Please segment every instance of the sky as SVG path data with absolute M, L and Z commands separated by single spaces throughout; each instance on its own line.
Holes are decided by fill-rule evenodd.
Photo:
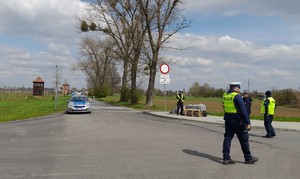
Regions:
M 206 83 L 212 87 L 226 89 L 231 81 L 241 82 L 242 90 L 257 91 L 261 92 L 274 89 L 286 89 L 290 88 L 300 90 L 300 83 L 298 79 L 300 75 L 300 10 L 300 1 L 296 0 L 283 1 L 279 0 L 208 0 L 184 0 L 182 7 L 184 16 L 192 22 L 191 27 L 184 29 L 175 35 L 171 40 L 170 46 L 175 47 L 164 51 L 162 55 L 168 59 L 170 83 L 166 85 L 159 84 L 160 73 L 158 70 L 155 87 L 160 89 L 173 90 L 187 90 L 197 81 L 201 86 Z M 79 22 L 76 18 L 84 13 L 85 4 L 79 0 L 50 0 L 46 1 L 36 0 L 6 0 L 0 2 L 0 87 L 32 87 L 32 81 L 39 76 L 45 81 L 45 87 L 54 87 L 56 68 L 57 64 L 61 83 L 66 80 L 72 87 L 79 89 L 86 87 L 85 76 L 82 72 L 72 70 L 72 66 L 79 60 L 79 46 L 80 40 L 87 35 L 79 32 Z M 141 85 L 144 89 L 147 85 L 146 79 Z

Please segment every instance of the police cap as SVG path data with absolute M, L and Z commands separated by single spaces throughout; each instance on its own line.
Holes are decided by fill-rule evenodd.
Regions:
M 240 88 L 241 82 L 232 82 L 228 85 L 230 85 L 230 87 L 236 87 Z

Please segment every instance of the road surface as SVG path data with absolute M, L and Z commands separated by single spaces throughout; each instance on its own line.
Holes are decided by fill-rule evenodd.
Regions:
M 299 132 L 278 131 L 276 137 L 271 139 L 261 138 L 266 132 L 262 129 L 254 129 L 250 131 L 250 147 L 253 155 L 260 159 L 255 165 L 244 165 L 244 159 L 236 136 L 232 144 L 232 159 L 236 161 L 235 165 L 226 166 L 222 164 L 222 147 L 224 128 L 223 124 L 213 124 L 171 119 L 154 116 L 126 108 L 109 106 L 97 101 L 93 101 L 93 110 L 91 114 L 62 114 L 16 122 L 0 123 L 0 178 L 6 179 L 15 178 L 32 178 L 41 179 L 45 178 L 58 179 L 62 178 L 79 179 L 95 178 L 112 179 L 124 178 L 129 179 L 191 179 L 226 178 L 230 179 L 261 178 L 300 178 L 300 136 Z

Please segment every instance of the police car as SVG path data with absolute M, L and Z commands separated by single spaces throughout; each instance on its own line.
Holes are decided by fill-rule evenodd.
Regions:
M 76 95 L 78 94 L 74 95 L 66 102 L 68 102 L 67 107 L 67 113 L 91 113 L 91 104 L 87 96 L 85 95 Z

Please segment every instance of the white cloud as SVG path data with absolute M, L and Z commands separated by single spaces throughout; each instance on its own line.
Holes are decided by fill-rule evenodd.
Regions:
M 0 51 L 1 60 L 0 71 L 0 85 L 13 86 L 23 86 L 29 87 L 32 85 L 32 81 L 38 76 L 40 76 L 44 79 L 46 83 L 46 87 L 51 87 L 53 86 L 52 82 L 54 81 L 55 65 L 58 65 L 58 67 L 61 72 L 61 77 L 63 81 L 65 77 L 69 81 L 71 81 L 74 87 L 84 87 L 84 81 L 78 81 L 84 79 L 83 75 L 78 72 L 74 73 L 71 69 L 71 63 L 75 61 L 74 59 L 70 59 L 67 57 L 62 56 L 58 56 L 48 52 L 30 53 L 22 49 L 18 49 L 11 47 L 5 47 L 1 46 Z M 79 85 L 75 83 L 79 83 Z
M 186 34 L 176 34 L 176 38 L 172 38 L 173 46 L 181 50 L 170 49 L 163 54 L 172 59 L 170 75 L 171 83 L 167 88 L 174 89 L 188 88 L 195 82 L 206 83 L 219 88 L 226 88 L 230 81 L 242 81 L 242 87 L 246 86 L 249 78 L 251 83 L 250 89 L 265 90 L 271 86 L 281 88 L 298 88 L 300 85 L 296 79 L 299 75 L 300 43 L 286 43 L 283 39 L 300 39 L 298 22 L 300 15 L 299 7 L 300 1 L 292 0 L 287 3 L 280 0 L 228 0 L 224 1 L 216 0 L 205 1 L 193 0 L 186 0 L 185 4 L 188 12 L 194 15 L 202 14 L 202 18 L 209 16 L 209 20 L 217 19 L 216 26 L 210 27 L 218 34 L 203 35 L 201 27 L 191 32 L 186 31 Z M 36 0 L 10 0 L 8 1 L 0 1 L 0 16 L 6 18 L 0 18 L 0 86 L 4 85 L 31 86 L 32 81 L 39 75 L 46 81 L 46 85 L 51 87 L 54 79 L 55 64 L 62 71 L 62 82 L 66 77 L 71 86 L 83 88 L 85 77 L 81 72 L 70 70 L 78 55 L 78 45 L 82 34 L 78 33 L 76 16 L 84 13 L 84 3 L 79 0 L 50 0 L 46 1 Z M 276 17 L 284 22 L 285 24 L 271 22 L 270 29 L 262 29 L 259 27 L 252 27 L 248 29 L 239 29 L 231 34 L 230 24 L 222 24 L 223 17 L 231 17 L 238 16 L 242 18 L 244 14 L 253 17 Z M 259 38 L 268 39 L 269 43 L 261 44 L 257 42 Z M 226 27 L 229 31 L 215 31 L 221 27 Z M 277 36 L 272 33 L 276 27 L 278 31 Z M 244 30 L 243 37 L 238 35 Z M 277 43 L 271 43 L 274 38 Z M 209 22 L 203 26 L 210 26 Z M 263 30 L 267 33 L 260 33 Z
M 228 0 L 224 1 L 216 0 L 203 1 L 195 0 L 186 0 L 184 4 L 188 11 L 204 13 L 216 13 L 221 14 L 225 16 L 233 16 L 247 13 L 251 14 L 255 16 L 281 16 L 288 19 L 296 20 L 300 20 L 300 13 L 299 9 L 300 5 L 300 1 L 296 0 L 283 1 L 281 0 L 250 0 L 252 1 L 246 0 Z
M 212 60 L 206 59 L 204 59 L 200 57 L 196 58 L 195 62 L 197 63 L 193 65 L 197 65 L 198 63 L 198 65 L 209 66 L 212 64 Z
M 78 26 L 78 21 L 76 20 L 76 16 L 80 15 L 83 11 L 84 4 L 78 0 L 51 0 L 47 1 L 33 0 L 20 1 L 16 0 L 12 0 L 8 1 L 0 1 L 0 16 L 5 18 L 0 18 L 0 35 L 4 34 L 8 37 L 20 38 L 21 41 L 23 37 L 29 38 L 34 43 L 44 44 L 46 48 L 45 50 L 53 50 L 53 45 L 59 47 L 68 45 L 73 50 L 77 44 L 80 36 Z M 62 54 L 67 52 L 65 48 L 61 48 Z M 27 48 L 25 44 L 23 48 Z
M 300 85 L 295 77 L 300 75 L 298 71 L 300 67 L 299 60 L 300 50 L 298 45 L 290 45 L 276 44 L 268 46 L 264 46 L 232 38 L 230 36 L 214 37 L 200 37 L 196 35 L 186 34 L 181 34 L 174 44 L 176 48 L 178 43 L 180 48 L 187 49 L 184 53 L 180 52 L 175 56 L 169 58 L 177 61 L 173 65 L 171 73 L 176 83 L 180 79 L 184 79 L 183 85 L 190 87 L 194 82 L 207 83 L 221 88 L 228 87 L 222 85 L 226 85 L 231 81 L 242 81 L 245 86 L 249 78 L 254 89 L 262 90 L 262 91 L 269 88 L 271 83 L 278 88 L 298 88 Z M 194 40 L 190 43 L 185 42 L 192 39 Z
M 77 57 L 78 43 L 82 35 L 78 33 L 76 16 L 80 15 L 84 10 L 84 3 L 78 0 L 52 0 L 46 1 L 34 0 L 18 1 L 20 0 L 0 1 L 0 16 L 5 18 L 0 18 L 0 38 L 13 39 L 9 41 L 0 42 L 0 56 L 1 60 L 0 71 L 0 85 L 15 85 L 19 83 L 20 85 L 31 86 L 32 81 L 39 75 L 46 81 L 46 85 L 51 87 L 54 76 L 55 67 L 57 64 L 62 72 L 62 78 L 66 78 L 75 87 L 85 87 L 84 75 L 79 72 L 74 73 L 71 69 L 72 64 L 75 63 Z

